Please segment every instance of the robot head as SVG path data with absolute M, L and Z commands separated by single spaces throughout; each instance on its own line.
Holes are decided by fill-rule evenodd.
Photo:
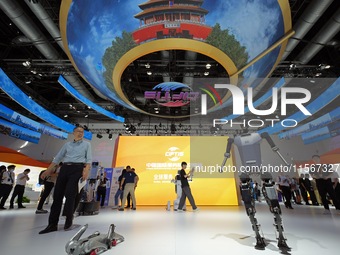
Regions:
M 272 175 L 270 173 L 266 172 L 265 172 L 261 174 L 261 180 L 266 183 L 270 183 L 268 182 L 272 179 Z
M 250 174 L 244 173 L 242 173 L 239 177 L 242 183 L 246 183 L 250 181 L 251 179 L 249 175 Z
M 65 249 L 68 255 L 74 254 L 74 252 L 78 249 L 79 243 L 76 241 L 71 241 L 67 243 Z

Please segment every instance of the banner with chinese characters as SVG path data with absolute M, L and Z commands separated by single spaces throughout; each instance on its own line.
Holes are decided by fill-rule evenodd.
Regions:
M 181 162 L 186 161 L 188 164 L 186 172 L 193 171 L 193 180 L 189 182 L 195 200 L 198 205 L 237 205 L 238 203 L 234 174 L 233 171 L 220 173 L 216 166 L 221 164 L 221 155 L 224 154 L 227 137 L 198 137 L 178 136 L 158 137 L 160 136 L 137 136 L 133 137 L 121 136 L 118 138 L 115 158 L 116 158 L 114 167 L 130 165 L 136 172 L 139 177 L 139 181 L 136 190 L 137 205 L 165 205 L 168 201 L 172 201 L 176 198 L 175 185 L 171 182 L 181 168 Z M 232 159 L 230 159 L 227 166 L 233 166 Z M 207 147 L 206 144 L 213 144 L 214 146 Z
M 117 168 L 105 168 L 106 176 L 107 180 L 108 178 L 108 183 L 110 183 L 110 185 L 107 185 L 107 190 L 105 202 L 105 205 L 112 206 L 114 205 L 114 198 L 117 191 L 119 187 L 118 179 L 121 174 L 123 170 L 123 167 L 119 167 Z

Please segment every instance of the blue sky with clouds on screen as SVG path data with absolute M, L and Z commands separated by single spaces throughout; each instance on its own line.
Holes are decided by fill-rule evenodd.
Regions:
M 133 17 L 142 10 L 137 5 L 146 2 L 146 0 L 74 0 L 70 9 L 67 26 L 67 38 L 70 51 L 78 67 L 89 82 L 97 87 L 103 93 L 109 93 L 108 89 L 106 88 L 102 74 L 104 68 L 101 64 L 102 58 L 106 49 L 111 46 L 112 40 L 117 37 L 121 37 L 122 31 L 132 32 L 139 27 L 139 20 Z M 255 57 L 283 36 L 284 31 L 281 10 L 276 0 L 230 0 L 226 1 L 210 0 L 205 0 L 202 7 L 210 12 L 206 16 L 206 24 L 212 26 L 219 22 L 223 29 L 228 29 L 242 45 L 246 47 L 250 60 Z M 257 77 L 265 75 L 271 68 L 277 57 L 278 51 L 277 50 L 250 68 L 245 72 L 245 76 L 253 76 Z M 117 99 L 112 94 L 110 98 Z

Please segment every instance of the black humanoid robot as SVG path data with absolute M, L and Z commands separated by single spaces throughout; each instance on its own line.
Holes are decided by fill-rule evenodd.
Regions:
M 270 210 L 270 212 L 274 214 L 274 226 L 278 234 L 277 238 L 278 242 L 277 246 L 281 249 L 290 250 L 290 248 L 287 244 L 283 232 L 284 232 L 281 215 L 281 211 L 274 185 L 269 181 L 273 178 L 269 172 L 263 172 L 261 168 L 261 158 L 260 143 L 262 139 L 266 139 L 273 151 L 277 153 L 287 166 L 288 164 L 281 154 L 269 135 L 268 133 L 262 133 L 261 135 L 257 133 L 245 133 L 247 134 L 236 135 L 235 138 L 229 138 L 222 166 L 223 167 L 230 156 L 231 147 L 233 143 L 237 146 L 241 159 L 243 170 L 242 174 L 239 176 L 241 181 L 240 190 L 243 202 L 245 206 L 246 212 L 250 219 L 256 238 L 256 242 L 255 249 L 265 249 L 266 245 L 264 237 L 261 236 L 260 231 L 260 227 L 255 216 L 256 212 L 254 198 L 250 184 L 250 174 L 260 175 L 261 179 L 263 182 L 262 191 Z

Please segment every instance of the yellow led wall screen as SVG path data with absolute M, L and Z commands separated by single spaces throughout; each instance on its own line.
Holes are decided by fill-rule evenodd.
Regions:
M 181 169 L 181 162 L 185 160 L 188 164 L 186 173 L 195 167 L 195 171 L 192 180 L 189 184 L 196 203 L 198 205 L 238 205 L 234 173 L 228 170 L 233 164 L 233 158 L 229 159 L 222 173 L 217 171 L 223 160 L 228 137 L 191 137 L 187 136 L 151 137 L 138 136 L 134 137 L 120 136 L 117 140 L 113 167 L 125 167 L 128 165 L 136 169 L 136 172 L 139 177 L 139 181 L 136 193 L 137 205 L 165 205 L 170 200 L 172 205 L 176 197 L 175 184 L 170 181 L 175 178 L 178 170 Z

